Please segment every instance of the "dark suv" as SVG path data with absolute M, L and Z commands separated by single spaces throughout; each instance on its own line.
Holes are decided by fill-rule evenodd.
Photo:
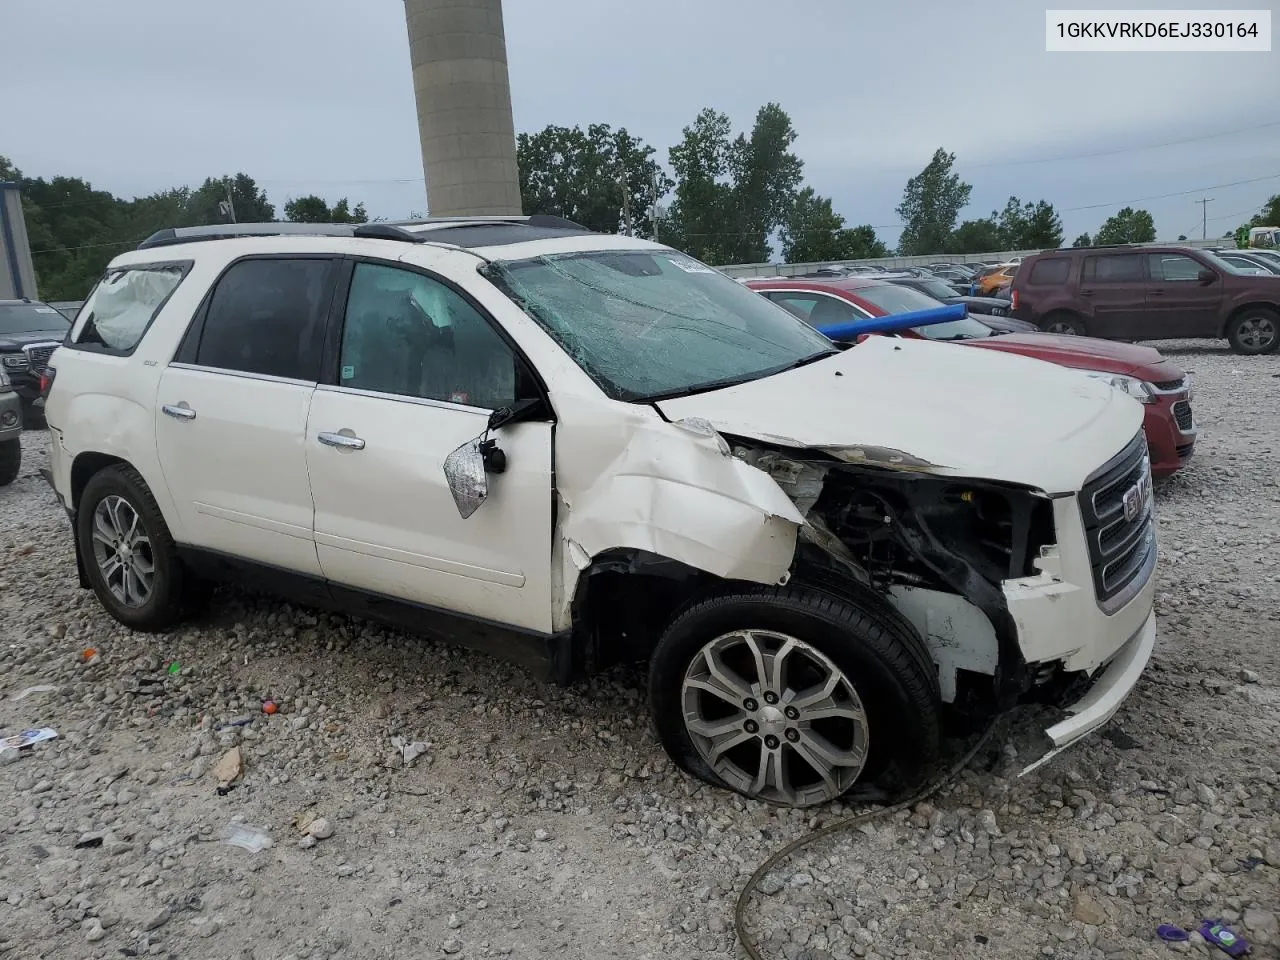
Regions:
M 1255 355 L 1274 351 L 1280 343 L 1280 275 L 1251 275 L 1233 266 L 1210 251 L 1178 246 L 1126 246 L 1061 249 L 1026 257 L 1012 284 L 1012 315 L 1031 322 L 1046 331 L 1131 341 L 1179 338 L 1226 338 L 1236 353 Z
M 40 396 L 39 379 L 52 353 L 65 337 L 70 325 L 66 317 L 53 307 L 39 301 L 23 300 L 0 300 L 0 364 L 21 399 L 24 415 L 29 423 L 38 418 L 39 410 L 33 408 Z

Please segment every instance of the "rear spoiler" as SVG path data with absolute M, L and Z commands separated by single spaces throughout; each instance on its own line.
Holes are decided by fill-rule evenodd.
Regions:
M 956 304 L 880 317 L 854 320 L 818 327 L 818 331 L 834 341 L 851 341 L 864 334 L 896 332 L 905 329 L 960 320 L 968 316 L 967 305 Z

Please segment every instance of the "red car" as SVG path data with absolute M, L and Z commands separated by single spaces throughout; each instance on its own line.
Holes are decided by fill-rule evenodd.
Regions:
M 910 328 L 897 335 L 956 342 L 973 347 L 1015 353 L 1079 370 L 1109 382 L 1146 406 L 1144 426 L 1155 478 L 1167 477 L 1177 471 L 1192 454 L 1197 433 L 1191 406 L 1191 378 L 1154 348 L 1085 337 L 1041 333 L 1001 334 L 974 317 Z M 865 277 L 833 279 L 752 279 L 744 283 L 818 329 L 849 321 L 937 308 L 942 304 L 917 290 Z

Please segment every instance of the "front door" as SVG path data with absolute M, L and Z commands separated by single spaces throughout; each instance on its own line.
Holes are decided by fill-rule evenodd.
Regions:
M 1144 328 L 1147 338 L 1182 337 L 1217 337 L 1224 286 L 1217 270 L 1213 282 L 1205 283 L 1199 277 L 1200 271 L 1211 268 L 1192 257 L 1175 253 L 1153 253 L 1148 255 L 1147 318 Z
M 490 411 L 511 404 L 537 388 L 522 371 L 524 362 L 479 309 L 443 281 L 421 272 L 378 262 L 354 263 L 340 339 L 337 383 L 318 387 L 310 408 L 306 447 L 314 503 L 317 550 L 325 577 L 339 585 L 543 633 L 551 632 L 552 423 L 528 422 L 506 426 L 493 435 L 506 456 L 506 471 L 488 474 L 489 498 L 467 520 L 460 517 L 444 473 L 444 460 L 454 450 L 484 433 Z
M 267 258 L 239 260 L 220 278 L 179 351 L 178 359 L 163 372 L 156 400 L 155 421 L 159 460 L 188 544 L 304 574 L 320 576 L 313 535 L 313 510 L 305 449 L 307 417 L 319 372 L 327 312 L 336 264 L 331 258 Z
M 1145 331 L 1149 326 L 1146 315 L 1146 281 L 1143 255 L 1136 253 L 1104 254 L 1086 257 L 1082 266 L 1079 292 L 1087 335 L 1110 339 L 1147 339 Z

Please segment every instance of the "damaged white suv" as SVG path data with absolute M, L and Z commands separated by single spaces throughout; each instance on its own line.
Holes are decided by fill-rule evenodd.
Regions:
M 72 519 L 81 581 L 121 623 L 147 631 L 172 626 L 196 582 L 239 577 L 295 598 L 409 625 L 509 657 L 557 683 L 624 659 L 649 659 L 651 707 L 662 744 L 684 770 L 753 797 L 798 807 L 827 801 L 874 777 L 917 780 L 936 762 L 943 707 L 994 712 L 1030 695 L 1069 704 L 1048 738 L 1059 748 L 1106 722 L 1138 680 L 1155 644 L 1153 508 L 1140 405 L 1108 386 L 1040 361 L 929 342 L 873 337 L 842 351 L 783 309 L 700 263 L 655 242 L 592 233 L 558 218 L 530 217 L 364 225 L 245 225 L 163 231 L 113 261 L 53 359 L 47 401 L 53 485 Z

